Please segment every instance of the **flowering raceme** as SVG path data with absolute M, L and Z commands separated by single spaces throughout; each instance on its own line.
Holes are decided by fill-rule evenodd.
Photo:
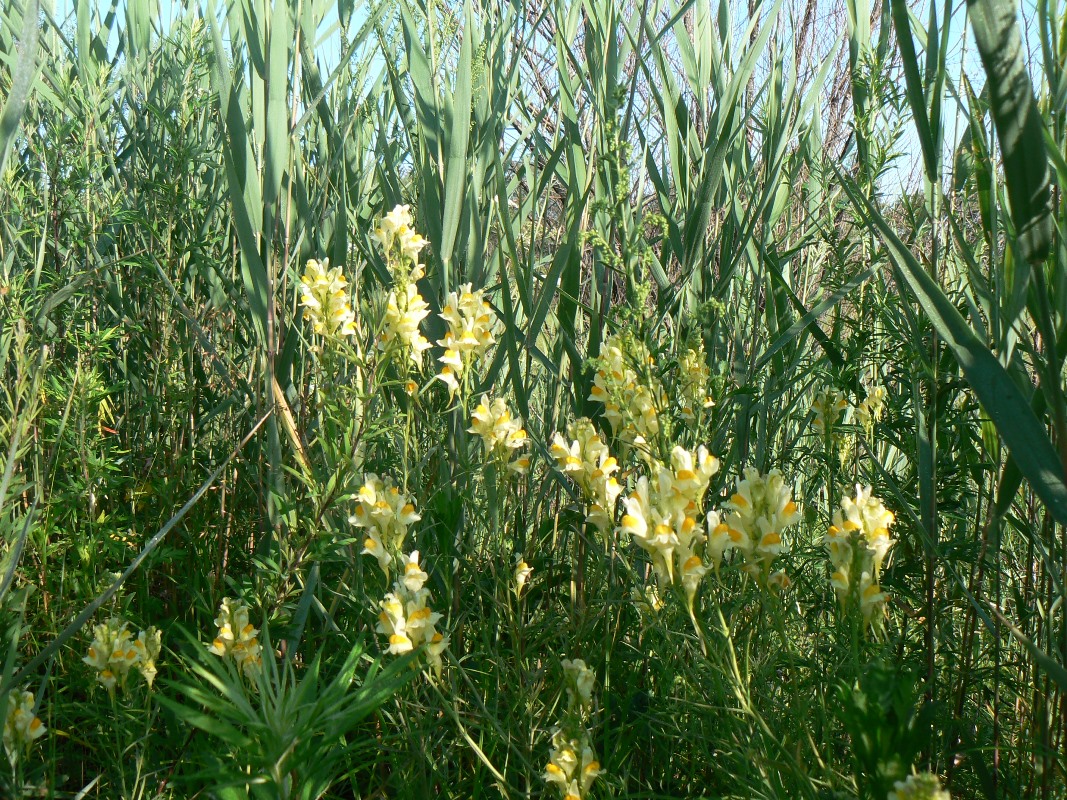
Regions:
M 484 394 L 481 401 L 472 414 L 472 426 L 468 431 L 482 437 L 487 457 L 495 459 L 502 464 L 506 463 L 509 470 L 521 474 L 527 472 L 530 458 L 522 456 L 518 457 L 508 463 L 512 453 L 527 444 L 528 437 L 519 420 L 513 419 L 504 400 L 498 397 L 490 401 Z
M 839 599 L 846 603 L 854 590 L 858 592 L 860 606 L 866 623 L 879 628 L 885 613 L 886 596 L 879 584 L 880 572 L 884 559 L 895 542 L 889 535 L 889 529 L 895 518 L 878 497 L 872 496 L 872 488 L 857 485 L 855 498 L 844 497 L 834 514 L 833 521 L 824 539 L 832 566 L 831 582 Z
M 774 469 L 765 476 L 753 467 L 745 467 L 743 479 L 739 477 L 736 482 L 736 491 L 725 504 L 726 513 L 721 518 L 719 513 L 713 512 L 708 516 L 708 526 L 711 532 L 709 546 L 713 563 L 717 568 L 726 552 L 737 549 L 741 553 L 749 572 L 767 575 L 774 559 L 786 549 L 781 535 L 784 530 L 798 521 L 800 516 L 796 503 L 792 499 L 792 489 L 785 484 L 781 471 Z
M 397 352 L 407 356 L 416 367 L 421 367 L 422 355 L 431 346 L 429 342 L 421 333 L 419 327 L 421 322 L 429 313 L 429 306 L 418 292 L 414 283 L 407 283 L 404 287 L 392 290 L 389 295 L 382 330 L 379 341 L 379 349 L 388 353 L 395 348 Z
M 618 468 L 617 460 L 611 456 L 607 447 L 589 419 L 583 417 L 568 426 L 566 439 L 558 433 L 553 435 L 550 451 L 560 471 L 568 475 L 579 487 L 587 504 L 587 520 L 603 534 L 607 534 L 614 523 L 614 508 L 622 489 L 614 475 Z
M 629 363 L 639 364 L 643 368 L 653 360 L 643 343 L 612 335 L 602 344 L 599 358 L 595 360 L 596 371 L 589 399 L 603 404 L 605 417 L 611 426 L 613 433 L 644 450 L 660 429 L 658 413 L 666 404 L 662 389 L 654 379 L 647 386 Z
M 249 622 L 249 608 L 245 603 L 224 597 L 219 609 L 219 616 L 214 620 L 219 630 L 208 651 L 223 658 L 232 658 L 240 671 L 247 677 L 253 678 L 262 666 L 262 648 L 257 637 L 259 631 Z
M 476 358 L 482 355 L 495 340 L 493 332 L 494 318 L 490 306 L 483 298 L 481 290 L 473 290 L 470 283 L 462 285 L 459 292 L 450 292 L 440 316 L 448 324 L 448 331 L 438 344 L 444 348 L 444 354 L 438 359 L 443 366 L 437 377 L 449 387 L 450 397 L 460 391 L 462 381 Z
M 13 690 L 8 695 L 6 713 L 4 717 L 3 742 L 9 761 L 14 765 L 20 754 L 27 750 L 35 740 L 41 737 L 48 730 L 34 713 L 35 699 L 33 692 Z
M 368 473 L 356 497 L 356 506 L 348 522 L 367 531 L 362 553 L 374 556 L 383 572 L 388 578 L 390 566 L 400 551 L 410 526 L 421 518 L 408 494 L 403 492 L 388 478 L 384 481 L 373 473 Z
M 874 424 L 880 420 L 884 412 L 884 405 L 887 394 L 885 387 L 878 383 L 867 388 L 866 396 L 857 407 L 856 416 L 860 423 L 868 433 L 873 429 Z
M 388 593 L 379 604 L 381 610 L 376 630 L 389 636 L 389 654 L 403 654 L 426 644 L 426 656 L 431 667 L 439 676 L 442 666 L 442 654 L 448 644 L 448 639 L 436 629 L 436 625 L 442 618 L 441 614 L 433 611 L 429 606 L 429 590 L 424 586 L 429 577 L 419 564 L 419 551 L 414 551 L 409 555 L 400 555 L 404 566 L 403 573 L 393 585 L 393 591 Z
M 895 781 L 893 790 L 888 793 L 887 800 L 951 800 L 950 793 L 942 789 L 939 778 L 931 773 L 926 772 L 910 775 L 903 781 Z
M 592 711 L 593 703 L 592 695 L 595 682 L 593 671 L 580 659 L 564 659 L 562 663 L 567 697 L 566 717 L 563 724 L 553 729 L 549 760 L 543 776 L 546 782 L 557 786 L 564 800 L 580 800 L 588 796 L 591 785 L 603 772 L 591 746 L 587 720 Z
M 702 525 L 698 522 L 705 493 L 711 477 L 719 470 L 719 461 L 703 446 L 699 447 L 695 455 L 677 445 L 671 452 L 671 465 L 654 464 L 655 476 L 653 484 L 645 475 L 638 480 L 636 491 L 624 500 L 625 512 L 620 522 L 619 531 L 633 536 L 638 545 L 648 553 L 661 585 L 668 585 L 674 581 L 676 565 L 691 610 L 697 589 L 706 569 L 698 550 L 706 538 Z
M 416 281 L 423 276 L 422 268 L 418 264 L 418 257 L 421 251 L 428 243 L 422 236 L 414 231 L 414 224 L 409 205 L 396 205 L 390 213 L 385 214 L 370 234 L 378 244 L 394 277 L 399 277 L 394 273 L 398 270 L 411 269 L 405 273 L 405 277 Z
M 117 685 L 124 689 L 129 671 L 136 667 L 150 688 L 157 673 L 156 662 L 161 650 L 161 632 L 153 626 L 140 633 L 135 640 L 129 629 L 129 623 L 117 617 L 111 617 L 104 623 L 94 626 L 94 638 L 83 661 L 97 671 L 97 681 L 112 693 Z
M 814 413 L 813 426 L 821 437 L 832 436 L 835 428 L 839 423 L 848 404 L 842 394 L 834 388 L 818 390 L 812 402 L 811 408 Z
M 315 333 L 330 336 L 336 335 L 347 336 L 356 334 L 355 317 L 350 304 L 347 289 L 347 282 L 340 267 L 329 269 L 329 259 L 317 260 L 312 259 L 307 262 L 305 273 L 301 279 L 301 304 L 304 308 L 304 318 L 311 322 Z
M 710 373 L 702 343 L 698 341 L 696 347 L 689 347 L 679 360 L 679 394 L 683 404 L 678 417 L 688 422 L 696 422 L 701 411 L 712 407 L 714 403 L 708 391 L 710 379 Z

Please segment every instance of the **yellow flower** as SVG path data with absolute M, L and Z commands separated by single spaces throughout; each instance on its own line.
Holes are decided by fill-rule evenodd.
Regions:
M 82 660 L 97 671 L 97 680 L 111 693 L 117 685 L 124 687 L 129 670 L 140 663 L 140 654 L 128 629 L 128 622 L 116 617 L 111 617 L 105 623 L 94 626 L 94 637 L 87 654 Z
M 397 290 L 390 291 L 382 331 L 379 341 L 379 349 L 388 352 L 395 347 L 398 353 L 407 355 L 416 367 L 421 367 L 422 353 L 432 346 L 419 330 L 420 323 L 429 313 L 429 306 L 418 292 L 414 283 L 408 283 L 398 294 Z
M 887 800 L 951 800 L 950 793 L 942 789 L 939 778 L 934 774 L 927 772 L 909 775 L 904 781 L 895 781 L 893 790 L 888 793 Z
M 875 384 L 867 388 L 866 396 L 857 407 L 857 419 L 866 430 L 870 431 L 876 422 L 880 420 L 884 412 L 884 404 L 888 393 L 882 384 Z
M 528 441 L 528 437 L 519 420 L 513 419 L 504 400 L 499 398 L 491 400 L 484 394 L 481 401 L 472 414 L 472 426 L 468 431 L 478 435 L 482 438 L 487 456 L 504 463 L 509 457 L 511 452 L 524 446 Z M 515 472 L 524 472 L 528 466 L 528 460 L 520 460 L 511 467 Z
M 516 564 L 514 572 L 514 579 L 515 585 L 513 590 L 517 597 L 521 596 L 524 587 L 533 571 L 533 569 L 520 557 Z
M 775 557 L 786 549 L 781 533 L 788 527 L 796 523 L 800 517 L 798 507 L 792 499 L 792 491 L 785 483 L 782 474 L 776 468 L 764 476 L 751 466 L 744 470 L 744 478 L 737 478 L 735 492 L 725 504 L 727 512 L 723 521 L 728 539 L 720 533 L 713 533 L 722 552 L 732 549 L 741 550 L 747 563 L 753 557 L 760 559 L 765 571 Z
M 822 437 L 832 433 L 835 427 L 840 421 L 845 410 L 849 405 L 841 393 L 834 388 L 818 390 L 812 402 L 811 408 L 814 413 L 813 425 Z
M 356 334 L 354 314 L 349 303 L 346 280 L 340 267 L 330 269 L 328 258 L 321 261 L 312 259 L 307 262 L 305 273 L 301 280 L 301 304 L 304 308 L 304 318 L 311 322 L 315 333 L 331 336 L 337 334 L 344 336 Z
M 404 565 L 404 575 L 393 584 L 393 591 L 386 594 L 379 604 L 380 610 L 376 631 L 388 635 L 388 652 L 395 655 L 412 651 L 424 645 L 427 660 L 434 672 L 439 674 L 442 666 L 442 654 L 448 643 L 448 639 L 435 629 L 442 616 L 429 607 L 429 591 L 425 586 L 428 576 L 419 565 L 419 555 L 416 550 L 409 555 L 401 554 L 400 559 Z
M 643 343 L 614 334 L 601 345 L 600 355 L 594 362 L 596 369 L 593 386 L 588 399 L 604 404 L 604 414 L 614 433 L 628 443 L 641 447 L 658 434 L 660 427 L 658 416 L 660 410 L 666 405 L 665 396 L 661 386 L 651 377 L 648 386 L 630 364 L 640 365 L 642 370 L 652 359 Z
M 698 341 L 695 347 L 688 348 L 679 360 L 679 394 L 683 404 L 678 417 L 689 422 L 696 421 L 701 411 L 713 407 L 714 403 L 708 391 L 710 379 L 710 371 L 707 365 L 702 342 Z
M 589 710 L 592 705 L 592 693 L 595 682 L 595 675 L 582 659 L 563 659 L 561 663 L 564 671 L 568 701 L 571 708 Z
M 157 673 L 156 663 L 161 651 L 161 631 L 151 625 L 147 630 L 139 632 L 137 640 L 133 641 L 133 646 L 137 653 L 137 667 L 150 688 Z
M 241 601 L 224 598 L 219 608 L 219 614 L 215 621 L 218 630 L 215 638 L 208 651 L 223 658 L 232 658 L 235 664 L 244 675 L 251 678 L 257 673 L 262 664 L 262 648 L 257 637 L 259 631 L 249 622 L 249 607 Z
M 6 714 L 4 718 L 3 738 L 4 746 L 10 760 L 14 762 L 22 752 L 28 749 L 34 741 L 44 735 L 47 729 L 34 713 L 35 703 L 34 694 L 27 691 L 11 690 L 8 695 Z
M 614 475 L 618 469 L 617 460 L 611 456 L 607 447 L 588 418 L 580 418 L 568 426 L 567 433 L 570 442 L 558 433 L 554 434 L 550 447 L 550 452 L 558 468 L 567 475 L 578 485 L 587 504 L 587 520 L 603 533 L 607 533 L 613 525 L 615 506 L 622 489 Z
M 368 473 L 356 497 L 356 505 L 348 522 L 367 531 L 363 552 L 374 556 L 386 577 L 394 558 L 400 551 L 410 526 L 421 518 L 408 494 L 402 492 L 388 478 L 384 481 L 373 473 Z
M 581 800 L 586 797 L 594 781 L 603 772 L 588 741 L 588 733 L 582 729 L 577 736 L 568 736 L 563 730 L 556 728 L 553 733 L 549 762 L 543 776 L 546 781 L 557 786 L 564 800 Z
M 473 290 L 470 283 L 462 285 L 459 292 L 450 292 L 440 316 L 449 326 L 444 338 L 437 342 L 445 350 L 439 361 L 444 365 L 441 372 L 437 377 L 449 386 L 450 397 L 460 390 L 460 382 L 476 358 L 482 355 L 495 340 L 493 332 L 495 318 L 489 305 L 483 298 L 481 290 Z

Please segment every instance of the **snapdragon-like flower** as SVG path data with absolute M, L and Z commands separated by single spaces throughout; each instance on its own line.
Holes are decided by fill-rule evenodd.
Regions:
M 439 361 L 443 366 L 437 377 L 449 387 L 450 397 L 459 391 L 464 377 L 468 372 L 475 359 L 481 356 L 495 340 L 493 332 L 494 318 L 490 305 L 483 299 L 481 290 L 473 290 L 470 283 L 462 285 L 459 292 L 450 292 L 440 316 L 449 326 L 444 338 L 437 342 L 445 350 Z
M 35 703 L 34 694 L 28 691 L 13 690 L 8 693 L 6 713 L 4 717 L 3 742 L 9 760 L 13 765 L 22 753 L 28 750 L 34 741 L 43 736 L 47 729 L 34 713 Z
M 580 418 L 567 427 L 567 439 L 558 433 L 553 435 L 550 450 L 558 469 L 569 476 L 579 487 L 587 504 L 587 520 L 603 534 L 607 534 L 614 523 L 615 506 L 622 489 L 614 475 L 618 469 L 618 464 L 588 418 Z
M 329 269 L 329 259 L 318 260 L 312 259 L 307 262 L 305 273 L 301 279 L 301 304 L 304 308 L 304 318 L 311 322 L 315 333 L 331 336 L 336 335 L 347 336 L 356 334 L 355 317 L 350 304 L 346 280 L 340 267 Z
M 371 232 L 371 236 L 378 244 L 394 277 L 404 281 L 409 280 L 417 280 L 422 277 L 423 271 L 418 262 L 419 254 L 428 243 L 421 235 L 415 232 L 409 205 L 397 205 L 391 211 L 384 215 Z
M 411 497 L 402 491 L 388 478 L 384 481 L 373 473 L 368 473 L 357 495 L 354 512 L 349 518 L 350 523 L 365 530 L 366 536 L 362 553 L 374 556 L 383 572 L 388 578 L 390 566 L 399 554 L 410 526 L 422 517 L 416 513 Z
M 589 742 L 588 734 L 583 730 L 576 736 L 568 736 L 563 729 L 557 728 L 553 732 L 549 761 L 543 777 L 547 782 L 557 786 L 564 800 L 581 800 L 588 796 L 589 790 L 595 781 L 603 772 Z
M 832 436 L 835 428 L 839 423 L 848 404 L 844 397 L 838 390 L 832 388 L 819 390 L 812 401 L 811 408 L 814 413 L 813 426 L 821 437 Z
M 569 708 L 580 713 L 588 713 L 592 706 L 592 694 L 595 683 L 595 676 L 593 672 L 582 659 L 563 659 L 561 663 L 564 671 Z
M 157 673 L 156 663 L 161 649 L 161 633 L 154 627 L 141 631 L 135 640 L 129 628 L 129 623 L 117 617 L 111 617 L 106 622 L 94 626 L 94 638 L 83 661 L 96 670 L 96 679 L 111 693 L 118 686 L 124 689 L 128 674 L 132 668 L 137 668 L 150 688 Z
M 750 571 L 759 571 L 766 575 L 773 560 L 786 549 L 782 536 L 783 531 L 800 519 L 798 507 L 792 499 L 792 489 L 785 483 L 781 472 L 776 469 L 764 475 L 751 466 L 744 469 L 744 478 L 737 478 L 735 492 L 725 504 L 726 514 L 720 521 L 719 515 L 709 516 L 709 527 L 713 524 L 710 549 L 714 558 L 721 559 L 724 553 L 733 549 L 740 551 Z
M 710 479 L 719 470 L 719 461 L 702 446 L 694 454 L 677 445 L 672 451 L 670 466 L 654 463 L 655 483 L 643 476 L 638 480 L 636 491 L 624 500 L 625 512 L 620 522 L 619 531 L 633 536 L 635 540 L 648 554 L 661 584 L 668 585 L 679 575 L 691 611 L 698 586 L 707 570 L 699 551 L 706 538 L 700 518 L 703 501 Z
M 870 432 L 875 424 L 882 418 L 884 411 L 884 406 L 887 393 L 885 387 L 877 383 L 867 388 L 866 396 L 859 404 L 856 411 L 857 419 L 866 431 Z
M 523 590 L 534 569 L 525 562 L 519 555 L 516 561 L 516 565 L 514 571 L 514 590 L 516 597 L 521 597 Z
M 872 495 L 872 488 L 857 485 L 855 497 L 844 497 L 834 514 L 833 521 L 824 538 L 832 567 L 830 582 L 842 603 L 847 602 L 854 588 L 858 591 L 859 604 L 866 622 L 878 628 L 884 616 L 887 597 L 878 582 L 883 561 L 895 542 L 889 535 L 889 527 L 894 523 L 894 515 L 884 505 L 881 499 Z
M 425 644 L 426 659 L 436 674 L 440 675 L 443 662 L 441 656 L 448 644 L 448 639 L 435 628 L 442 618 L 441 614 L 433 611 L 429 606 L 430 594 L 425 585 L 429 575 L 420 567 L 418 550 L 408 555 L 400 555 L 404 566 L 403 574 L 393 585 L 393 591 L 389 592 L 379 604 L 380 608 L 379 621 L 376 628 L 378 632 L 387 634 L 389 643 L 388 652 L 395 655 L 410 652 Z
M 527 444 L 528 437 L 519 419 L 513 419 L 504 399 L 496 398 L 490 401 L 484 394 L 481 401 L 472 414 L 472 426 L 468 431 L 480 436 L 484 444 L 486 455 L 502 464 L 509 461 L 512 453 Z M 525 457 L 517 457 L 508 464 L 508 470 L 519 473 L 525 473 L 529 466 L 529 459 Z
M 702 343 L 698 340 L 696 346 L 688 348 L 679 360 L 679 395 L 683 404 L 678 417 L 688 422 L 695 422 L 701 412 L 714 406 L 714 402 L 709 393 L 710 373 Z
M 262 666 L 262 648 L 257 638 L 259 631 L 250 623 L 248 606 L 241 601 L 224 598 L 219 608 L 219 615 L 215 620 L 218 630 L 214 641 L 209 647 L 209 652 L 224 658 L 232 658 L 239 670 L 247 677 L 253 678 Z
M 888 793 L 887 800 L 952 800 L 949 792 L 942 789 L 939 778 L 934 774 L 927 772 L 909 775 L 904 781 L 895 781 L 893 790 Z
M 652 377 L 646 383 L 630 364 L 639 365 L 644 372 L 653 359 L 643 343 L 613 334 L 602 344 L 599 358 L 594 361 L 596 371 L 589 399 L 603 404 L 605 417 L 611 426 L 613 432 L 625 441 L 639 447 L 642 452 L 660 430 L 659 411 L 667 405 L 662 388 Z
M 429 314 L 429 306 L 418 292 L 415 283 L 407 283 L 406 285 L 390 292 L 379 342 L 379 349 L 386 352 L 392 351 L 408 357 L 416 367 L 421 367 L 422 355 L 431 345 L 419 330 L 420 322 Z

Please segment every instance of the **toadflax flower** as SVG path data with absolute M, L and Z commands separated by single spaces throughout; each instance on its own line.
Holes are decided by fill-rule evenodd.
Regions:
M 588 739 L 588 734 L 582 730 L 578 736 L 570 737 L 564 730 L 557 728 L 553 733 L 549 761 L 543 777 L 547 782 L 557 786 L 564 800 L 581 800 L 586 797 L 593 783 L 602 774 L 602 770 Z
M 219 616 L 214 620 L 219 629 L 216 636 L 209 648 L 209 652 L 224 658 L 232 658 L 240 671 L 247 677 L 254 677 L 262 665 L 262 648 L 257 637 L 259 631 L 249 622 L 249 607 L 241 601 L 224 598 L 219 608 Z
M 421 518 L 408 494 L 403 492 L 389 479 L 383 480 L 373 473 L 368 473 L 356 497 L 356 504 L 353 514 L 349 516 L 349 523 L 366 531 L 363 553 L 372 555 L 377 559 L 380 569 L 388 576 L 390 567 L 399 553 L 410 526 Z
M 909 775 L 904 781 L 895 781 L 893 790 L 888 793 L 887 800 L 951 800 L 950 793 L 942 789 L 939 778 L 934 774 L 926 772 Z
M 487 457 L 492 458 L 503 464 L 509 461 L 511 453 L 527 444 L 528 437 L 519 420 L 513 419 L 504 400 L 500 398 L 490 400 L 484 395 L 472 415 L 472 427 L 468 429 L 470 433 L 475 433 L 482 439 Z M 508 463 L 508 470 L 523 474 L 529 467 L 529 458 L 519 457 Z
M 858 404 L 856 412 L 857 419 L 865 430 L 870 432 L 883 415 L 885 401 L 887 394 L 886 388 L 878 382 L 866 388 L 866 397 Z
M 8 695 L 6 712 L 4 717 L 3 742 L 9 761 L 14 765 L 20 755 L 28 749 L 34 741 L 44 735 L 47 729 L 34 713 L 35 703 L 34 694 L 28 691 L 11 690 Z
M 443 366 L 437 377 L 449 387 L 450 396 L 454 396 L 460 389 L 462 381 L 476 358 L 482 355 L 495 340 L 493 332 L 494 318 L 490 306 L 483 298 L 481 290 L 475 290 L 470 283 L 462 285 L 459 292 L 450 292 L 440 316 L 449 326 L 444 338 L 437 342 L 445 350 L 439 361 Z
M 709 393 L 710 374 L 702 342 L 698 339 L 695 347 L 688 348 L 679 359 L 678 367 L 679 387 L 679 397 L 682 402 L 682 407 L 678 414 L 681 419 L 691 423 L 696 421 L 701 412 L 714 406 L 714 402 Z
M 429 306 L 418 292 L 414 283 L 407 283 L 404 287 L 392 290 L 389 296 L 378 347 L 385 352 L 395 352 L 408 358 L 417 367 L 421 367 L 422 353 L 431 347 L 429 342 L 421 333 L 419 327 L 421 322 L 429 313 Z
M 586 519 L 604 535 L 613 526 L 615 506 L 622 489 L 614 475 L 618 469 L 618 462 L 610 454 L 608 448 L 589 419 L 584 417 L 567 426 L 567 439 L 558 433 L 553 435 L 550 452 L 559 470 L 569 476 L 579 487 L 587 506 Z
M 349 302 L 346 280 L 340 267 L 329 269 L 329 259 L 318 260 L 312 259 L 307 262 L 305 273 L 301 279 L 301 304 L 304 309 L 304 318 L 311 322 L 315 333 L 331 336 L 336 335 L 346 336 L 356 334 L 355 317 Z
M 141 632 L 135 640 L 129 629 L 129 623 L 117 617 L 111 617 L 104 623 L 94 626 L 94 638 L 83 661 L 96 670 L 96 680 L 112 693 L 117 686 L 124 688 L 129 671 L 136 666 L 150 688 L 157 673 L 156 664 L 161 648 L 161 633 L 153 626 Z
M 442 618 L 442 614 L 432 611 L 428 604 L 431 595 L 425 585 L 429 575 L 419 566 L 419 551 L 414 551 L 409 555 L 400 555 L 404 568 L 403 574 L 393 585 L 393 591 L 389 592 L 379 604 L 380 610 L 377 631 L 387 635 L 389 643 L 388 652 L 395 655 L 410 652 L 424 645 L 428 663 L 439 676 L 442 665 L 442 654 L 449 640 L 435 628 Z
M 636 543 L 648 553 L 661 585 L 668 585 L 679 575 L 691 611 L 697 589 L 706 569 L 699 552 L 706 538 L 701 519 L 703 499 L 711 478 L 719 469 L 719 461 L 702 446 L 694 454 L 677 445 L 671 452 L 671 466 L 654 463 L 654 482 L 646 476 L 639 478 L 635 492 L 623 500 L 625 512 L 620 521 L 619 531 L 633 536 Z
M 709 518 L 709 525 L 714 522 L 711 550 L 717 559 L 732 548 L 740 551 L 750 571 L 766 575 L 773 560 L 786 549 L 781 533 L 800 519 L 798 508 L 792 497 L 792 490 L 785 483 L 781 472 L 776 469 L 764 475 L 751 466 L 744 469 L 744 478 L 737 478 L 735 492 L 724 505 L 726 512 L 720 522 L 718 515 L 713 519 Z
M 813 426 L 821 437 L 832 436 L 835 428 L 840 421 L 845 410 L 849 405 L 841 393 L 834 388 L 829 389 L 820 389 L 812 400 L 811 409 L 814 413 Z
M 521 558 L 521 555 L 516 554 L 516 564 L 513 575 L 515 584 L 513 590 L 515 593 L 516 597 L 520 597 L 527 582 L 533 571 L 532 567 L 528 565 L 526 561 Z
M 616 435 L 645 453 L 648 443 L 660 432 L 659 411 L 667 405 L 661 385 L 651 377 L 643 378 L 631 365 L 637 366 L 645 374 L 652 358 L 644 344 L 627 337 L 614 335 L 607 338 L 601 347 L 599 357 L 593 362 L 596 368 L 594 383 L 588 399 L 604 404 L 604 415 Z
M 414 224 L 409 205 L 397 205 L 391 211 L 384 215 L 371 232 L 371 236 L 378 244 L 394 277 L 401 277 L 395 274 L 397 270 L 407 270 L 403 278 L 417 281 L 423 274 L 422 269 L 418 264 L 418 257 L 421 251 L 429 242 L 414 230 Z
M 881 499 L 872 495 L 872 488 L 857 485 L 855 497 L 844 497 L 823 540 L 828 552 L 832 568 L 830 582 L 842 603 L 847 603 L 854 589 L 858 594 L 859 606 L 867 623 L 878 627 L 882 620 L 887 597 L 878 583 L 883 561 L 895 542 L 889 535 L 889 528 L 894 522 L 894 515 L 884 505 Z

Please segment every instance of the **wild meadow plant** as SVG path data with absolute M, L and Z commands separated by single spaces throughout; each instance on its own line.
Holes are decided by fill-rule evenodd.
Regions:
M 135 0 L 107 11 L 79 1 L 66 20 L 32 0 L 0 8 L 0 630 L 6 638 L 3 797 L 442 798 L 1062 798 L 1067 784 L 1067 627 L 1064 609 L 1067 407 L 1063 373 L 1067 304 L 1063 243 L 1065 8 L 1049 1 L 1025 10 L 1025 39 L 1011 3 L 909 4 L 589 0 L 189 3 L 166 14 Z

